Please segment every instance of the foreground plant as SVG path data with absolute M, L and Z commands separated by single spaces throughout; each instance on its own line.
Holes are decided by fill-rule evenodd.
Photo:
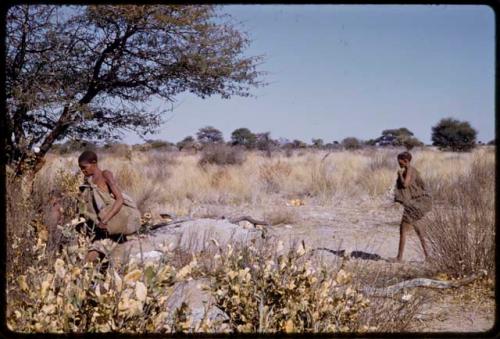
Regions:
M 7 291 L 8 304 L 7 313 L 7 324 L 10 329 L 17 332 L 48 332 L 52 333 L 69 332 L 154 332 L 163 333 L 179 331 L 178 313 L 189 313 L 185 308 L 176 312 L 176 317 L 166 312 L 166 302 L 173 289 L 173 285 L 179 280 L 186 279 L 191 272 L 191 268 L 177 271 L 175 267 L 165 263 L 171 254 L 167 251 L 159 262 L 148 262 L 141 264 L 133 260 L 121 266 L 106 261 L 98 265 L 84 264 L 84 258 L 90 244 L 89 239 L 78 233 L 73 229 L 65 229 L 64 234 L 72 238 L 69 246 L 64 248 L 52 265 L 47 265 L 45 243 L 40 242 L 35 249 L 39 260 L 28 268 L 25 274 L 10 278 Z
M 350 274 L 341 269 L 336 273 L 314 267 L 312 260 L 306 256 L 304 246 L 299 246 L 297 250 L 291 250 L 285 254 L 277 254 L 272 251 L 252 246 L 234 249 L 229 245 L 226 252 L 215 256 L 218 263 L 212 284 L 218 307 L 225 311 L 229 317 L 232 330 L 236 332 L 343 332 L 364 330 L 359 321 L 359 312 L 369 306 L 369 300 L 352 287 Z

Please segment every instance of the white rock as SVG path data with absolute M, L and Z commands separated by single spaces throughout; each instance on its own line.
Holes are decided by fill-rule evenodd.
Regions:
M 175 310 L 181 306 L 182 302 L 185 302 L 191 311 L 191 317 L 192 321 L 191 326 L 191 331 L 196 331 L 198 328 L 206 313 L 207 318 L 212 322 L 219 320 L 221 322 L 228 319 L 228 315 L 215 306 L 214 300 L 209 291 L 205 291 L 203 287 L 208 286 L 209 281 L 205 279 L 196 279 L 198 280 L 193 280 L 176 283 L 174 286 L 174 290 L 167 300 L 167 306 L 166 313 L 173 314 Z

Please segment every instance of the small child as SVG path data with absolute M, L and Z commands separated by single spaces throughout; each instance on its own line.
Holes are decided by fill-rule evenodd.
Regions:
M 101 170 L 98 166 L 97 155 L 91 151 L 84 151 L 78 158 L 79 166 L 85 177 L 85 183 L 80 186 L 81 196 L 80 213 L 91 226 L 94 236 L 94 246 L 90 249 L 86 259 L 88 261 L 94 261 L 104 257 L 107 251 L 102 245 L 101 240 L 106 239 L 111 239 L 118 243 L 126 240 L 125 236 L 136 232 L 139 228 L 141 224 L 141 215 L 132 199 L 123 192 L 119 187 L 110 170 Z
M 412 227 L 414 227 L 423 249 L 426 261 L 428 258 L 428 251 L 423 232 L 422 226 L 417 223 L 425 214 L 431 210 L 431 197 L 425 186 L 419 172 L 409 164 L 413 156 L 408 152 L 398 153 L 397 159 L 400 167 L 396 183 L 395 196 L 394 200 L 404 206 L 404 210 L 400 226 L 400 237 L 398 253 L 397 257 L 389 260 L 393 262 L 400 262 L 402 261 L 407 234 Z

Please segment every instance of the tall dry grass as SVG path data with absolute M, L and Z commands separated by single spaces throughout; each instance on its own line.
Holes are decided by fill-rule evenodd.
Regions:
M 449 180 L 436 195 L 436 206 L 425 220 L 428 226 L 428 236 L 431 248 L 432 262 L 439 270 L 453 274 L 471 274 L 483 269 L 488 271 L 494 277 L 495 261 L 495 157 L 491 152 L 484 151 L 470 154 L 469 166 L 463 171 L 458 171 L 452 174 Z
M 113 172 L 122 188 L 138 201 L 141 211 L 155 211 L 159 209 L 167 209 L 180 214 L 190 213 L 195 205 L 208 204 L 240 205 L 242 204 L 265 205 L 295 196 L 314 198 L 314 203 L 324 205 L 355 200 L 372 201 L 376 203 L 388 198 L 395 181 L 397 168 L 396 156 L 400 149 L 375 149 L 368 152 L 362 150 L 353 152 L 347 151 L 328 153 L 324 151 L 312 151 L 295 152 L 289 156 L 277 152 L 270 158 L 258 152 L 249 152 L 235 164 L 227 163 L 220 165 L 206 161 L 200 166 L 203 155 L 178 152 L 139 152 L 131 151 L 131 156 L 115 155 L 108 153 L 101 154 L 100 166 Z M 481 149 L 471 153 L 453 153 L 441 152 L 430 149 L 412 151 L 414 157 L 413 164 L 421 173 L 437 202 L 447 201 L 456 184 L 460 185 L 461 175 L 468 172 L 473 162 L 473 158 L 479 156 L 494 157 L 493 152 Z M 40 183 L 48 187 L 53 186 L 53 178 L 58 168 L 63 167 L 71 173 L 78 173 L 76 160 L 77 154 L 51 159 L 40 175 Z

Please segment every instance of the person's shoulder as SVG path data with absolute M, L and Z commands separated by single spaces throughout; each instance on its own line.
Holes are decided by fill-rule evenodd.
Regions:
M 420 172 L 413 166 L 409 166 L 410 171 L 415 174 L 418 175 L 420 175 Z
M 109 170 L 105 169 L 107 170 L 103 170 L 102 173 L 102 175 L 107 179 L 113 179 L 113 173 Z

